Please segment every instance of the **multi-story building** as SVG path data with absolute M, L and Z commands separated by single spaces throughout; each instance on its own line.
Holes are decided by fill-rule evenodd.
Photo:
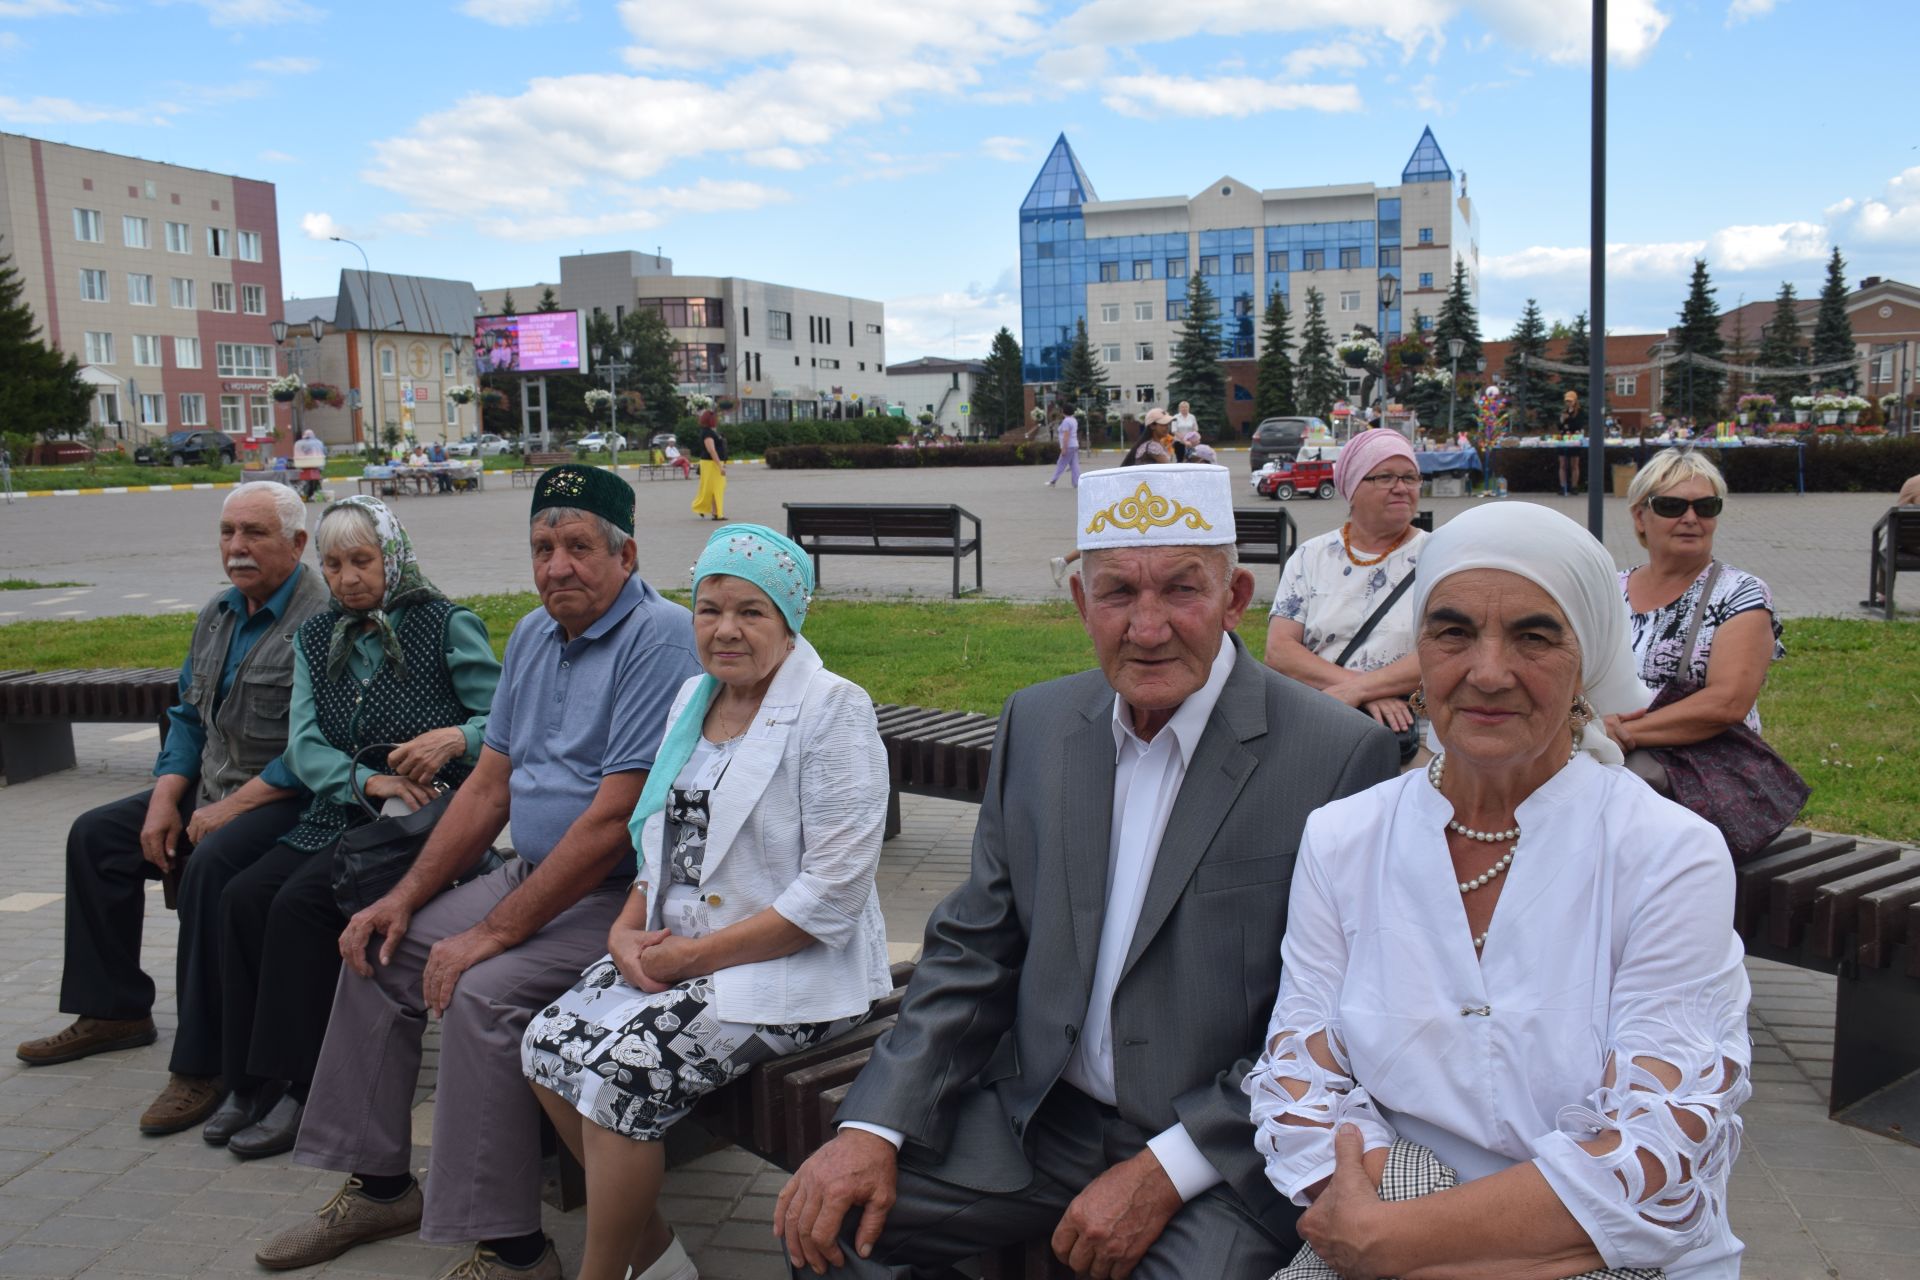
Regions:
M 1611 333 L 1605 342 L 1609 385 L 1606 408 L 1626 436 L 1637 436 L 1653 429 L 1652 417 L 1658 410 L 1656 372 L 1639 368 L 1647 363 L 1650 351 L 1666 335 Z M 1506 381 L 1504 370 L 1512 349 L 1511 339 L 1487 341 L 1482 345 L 1487 370 L 1472 376 L 1484 381 Z M 1547 359 L 1558 361 L 1567 360 L 1567 339 L 1549 338 L 1544 352 Z M 1535 380 L 1536 395 L 1539 384 L 1558 386 L 1558 375 L 1550 371 L 1528 370 L 1519 376 Z M 1552 431 L 1556 417 L 1550 417 L 1547 422 L 1534 424 L 1535 431 Z
M 929 356 L 887 367 L 887 397 L 892 404 L 902 406 L 910 419 L 917 420 L 921 413 L 933 414 L 934 423 L 944 434 L 969 435 L 975 432 L 971 421 L 975 389 L 987 370 L 982 361 L 947 359 Z
M 1102 201 L 1063 134 L 1043 164 L 1019 211 L 1024 379 L 1038 393 L 1055 381 L 1081 321 L 1107 374 L 1106 398 L 1136 407 L 1165 401 L 1172 355 L 1184 318 L 1189 277 L 1200 274 L 1214 294 L 1222 322 L 1222 351 L 1232 386 L 1228 415 L 1238 429 L 1249 425 L 1260 319 L 1271 293 L 1286 295 L 1297 335 L 1310 288 L 1321 294 L 1329 328 L 1337 338 L 1361 324 L 1388 338 L 1402 333 L 1403 316 L 1417 319 L 1408 328 L 1432 326 L 1458 261 L 1465 264 L 1469 289 L 1478 304 L 1478 222 L 1475 208 L 1429 129 L 1423 132 L 1396 187 L 1369 183 L 1257 190 L 1228 175 L 1197 195 Z
M 884 306 L 881 302 L 739 278 L 675 274 L 672 261 L 656 254 L 623 251 L 562 257 L 559 306 L 605 316 L 617 323 L 639 306 L 658 310 L 675 342 L 679 391 L 735 398 L 741 421 L 774 420 L 844 415 L 863 405 L 887 401 Z M 511 288 L 519 310 L 532 310 L 544 285 Z M 508 290 L 488 290 L 482 297 L 500 299 Z
M 267 386 L 278 373 L 269 325 L 282 314 L 275 188 L 270 183 L 0 133 L 0 247 L 23 277 L 23 297 L 50 343 L 80 359 L 83 377 L 96 388 L 93 418 L 119 439 L 141 439 L 176 429 L 216 427 L 235 435 L 266 436 L 289 419 L 271 398 Z

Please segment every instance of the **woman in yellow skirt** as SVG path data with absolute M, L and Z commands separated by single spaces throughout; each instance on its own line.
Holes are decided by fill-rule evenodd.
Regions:
M 724 518 L 724 498 L 726 487 L 727 442 L 717 428 L 717 415 L 712 409 L 701 411 L 698 420 L 700 427 L 700 442 L 697 454 L 699 469 L 699 487 L 692 504 L 692 511 L 698 517 L 710 516 L 718 522 Z

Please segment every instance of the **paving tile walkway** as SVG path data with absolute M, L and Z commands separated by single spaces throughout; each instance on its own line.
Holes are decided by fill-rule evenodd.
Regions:
M 171 962 L 177 927 L 155 892 L 149 900 L 143 956 L 161 988 L 159 1044 L 54 1068 L 26 1069 L 8 1055 L 0 1063 L 0 1276 L 185 1278 L 262 1275 L 251 1259 L 259 1242 L 310 1213 L 338 1183 L 338 1176 L 294 1166 L 285 1157 L 243 1165 L 190 1132 L 163 1139 L 141 1138 L 135 1120 L 163 1084 L 172 1019 Z M 1732 1180 L 1731 1213 L 1748 1250 L 1742 1274 L 1752 1280 L 1913 1280 L 1920 1275 L 1920 1149 L 1850 1129 L 1825 1118 L 1835 980 L 1788 967 L 1752 960 L 1755 1094 L 1745 1110 L 1746 1141 Z M 55 1011 L 61 956 L 64 837 L 75 813 L 143 787 L 153 748 L 150 732 L 84 725 L 76 733 L 81 768 L 0 791 L 0 826 L 8 871 L 7 893 L 0 896 L 0 1042 L 7 1046 L 65 1025 Z M 772 1280 L 787 1273 L 768 1232 L 772 1206 L 786 1175 L 743 1153 L 729 1149 L 674 1170 L 662 1205 L 708 1280 Z M 964 877 L 974 817 L 971 806 L 908 798 L 901 835 L 886 845 L 878 877 L 892 942 L 911 946 L 933 904 Z M 459 1251 L 404 1239 L 363 1247 L 312 1274 L 432 1279 L 459 1257 Z M 548 1209 L 546 1219 L 570 1275 L 577 1266 L 584 1220 Z M 416 1168 L 424 1168 L 434 1118 L 429 1074 L 416 1109 Z

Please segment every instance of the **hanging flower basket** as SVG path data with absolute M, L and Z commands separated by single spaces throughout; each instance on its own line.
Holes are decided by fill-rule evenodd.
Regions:
M 583 400 L 587 407 L 596 413 L 605 411 L 611 404 L 614 397 L 610 391 L 600 388 L 593 388 L 584 393 Z
M 479 395 L 478 389 L 470 384 L 457 384 L 448 388 L 446 392 L 446 399 L 458 405 L 465 405 L 473 402 Z
M 345 403 L 345 398 L 340 388 L 331 384 L 319 383 L 311 383 L 304 388 L 303 407 L 310 409 L 323 406 L 334 408 L 342 407 Z
M 290 374 L 277 379 L 269 384 L 269 390 L 274 400 L 285 403 L 294 400 L 302 390 L 302 384 L 296 376 Z
M 503 410 L 508 407 L 508 400 L 505 393 L 497 389 L 487 388 L 479 393 L 479 400 L 484 409 Z

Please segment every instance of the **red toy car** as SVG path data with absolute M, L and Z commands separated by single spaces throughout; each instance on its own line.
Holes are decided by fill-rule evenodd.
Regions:
M 1256 492 L 1280 501 L 1290 501 L 1298 492 L 1311 493 L 1322 499 L 1332 499 L 1337 493 L 1332 477 L 1334 466 L 1333 462 L 1295 461 L 1260 473 Z

